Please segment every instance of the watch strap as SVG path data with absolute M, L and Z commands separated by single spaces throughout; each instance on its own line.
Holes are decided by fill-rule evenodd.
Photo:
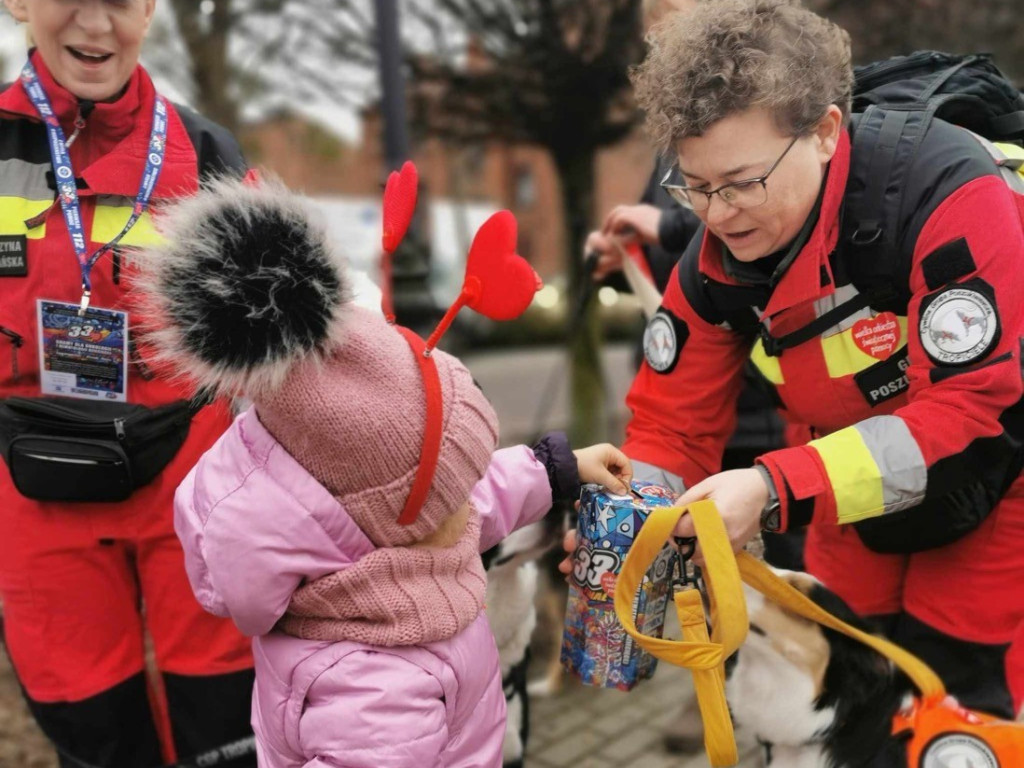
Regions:
M 766 484 L 768 491 L 768 500 L 760 513 L 760 525 L 763 531 L 778 532 L 781 527 L 781 502 L 777 488 L 769 470 L 763 465 L 755 463 L 755 468 L 759 471 Z

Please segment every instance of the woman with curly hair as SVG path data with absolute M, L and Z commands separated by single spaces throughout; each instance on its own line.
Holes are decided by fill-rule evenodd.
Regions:
M 662 306 L 647 326 L 644 363 L 627 398 L 633 413 L 624 447 L 639 479 L 673 484 L 683 494 L 681 503 L 713 498 L 737 550 L 760 530 L 785 531 L 807 526 L 806 567 L 861 614 L 880 618 L 889 636 L 933 666 L 964 705 L 1009 717 L 1024 686 L 1005 672 L 1005 652 L 1024 613 L 1024 562 L 1024 482 L 1020 478 L 1020 427 L 1013 417 L 1024 391 L 1019 356 L 1024 314 L 1022 198 L 1005 183 L 992 156 L 972 134 L 937 118 L 928 123 L 913 153 L 889 129 L 875 130 L 850 110 L 853 78 L 847 32 L 787 0 L 720 0 L 669 18 L 655 31 L 649 56 L 633 75 L 652 138 L 679 158 L 662 185 L 703 224 L 669 280 Z M 732 428 L 744 361 L 751 358 L 793 420 L 813 426 L 813 439 L 803 445 L 766 452 L 751 467 L 720 472 L 721 454 Z M 881 189 L 895 225 L 868 248 L 850 231 L 854 205 L 882 177 L 873 149 L 892 146 L 889 182 Z M 850 276 L 868 269 L 893 275 L 892 260 L 907 265 L 908 278 L 893 284 L 893 300 L 883 303 Z M 675 533 L 693 536 L 692 522 L 684 516 Z

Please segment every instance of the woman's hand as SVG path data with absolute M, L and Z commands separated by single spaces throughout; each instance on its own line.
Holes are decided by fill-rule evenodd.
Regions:
M 598 258 L 590 278 L 595 282 L 601 282 L 611 274 L 623 270 L 623 252 L 621 246 L 617 243 L 615 237 L 596 230 L 590 233 L 585 241 L 584 257 L 590 254 L 597 254 Z
M 607 443 L 603 443 L 572 451 L 577 459 L 579 480 L 583 483 L 596 483 L 617 494 L 625 494 L 629 492 L 629 485 L 632 475 L 631 462 L 625 454 L 613 445 Z
M 714 501 L 722 518 L 734 551 L 739 551 L 760 529 L 760 515 L 768 500 L 768 489 L 760 472 L 754 468 L 725 471 L 712 476 L 688 489 L 675 503 L 679 507 L 703 499 Z M 673 534 L 679 537 L 692 537 L 696 536 L 692 520 L 688 514 L 680 519 Z

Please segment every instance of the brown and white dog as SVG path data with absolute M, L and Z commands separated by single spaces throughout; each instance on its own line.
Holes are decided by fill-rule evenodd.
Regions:
M 906 768 L 905 746 L 891 735 L 893 716 L 908 701 L 913 689 L 908 679 L 879 653 L 855 640 L 795 614 L 771 602 L 749 587 L 745 587 L 750 626 L 747 640 L 727 666 L 726 694 L 737 728 L 753 734 L 764 747 L 765 764 L 774 768 Z M 777 570 L 778 574 L 828 612 L 864 631 L 872 631 L 841 599 L 807 574 Z

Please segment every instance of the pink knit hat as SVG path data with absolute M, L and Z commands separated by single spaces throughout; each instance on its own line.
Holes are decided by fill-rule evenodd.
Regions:
M 436 349 L 432 356 L 439 374 L 443 401 L 442 438 L 435 474 L 416 520 L 407 526 L 397 522 L 410 495 L 419 463 L 426 420 L 424 389 L 414 353 L 406 339 L 377 312 L 352 307 L 343 329 L 344 339 L 329 354 L 324 364 L 308 363 L 297 365 L 280 388 L 256 399 L 257 412 L 264 425 L 301 464 L 343 503 L 350 515 L 377 546 L 405 545 L 426 537 L 465 502 L 473 485 L 482 477 L 498 441 L 497 416 L 465 367 L 455 358 Z
M 178 205 L 164 221 L 165 244 L 143 254 L 143 271 L 139 283 L 157 357 L 210 391 L 252 398 L 259 418 L 286 450 L 343 503 L 349 514 L 377 547 L 404 546 L 429 536 L 466 501 L 473 485 L 482 477 L 497 442 L 497 416 L 465 368 L 456 358 L 433 348 L 461 305 L 467 305 L 497 320 L 521 314 L 540 283 L 532 269 L 514 253 L 515 221 L 506 211 L 495 215 L 478 233 L 468 258 L 466 282 L 458 299 L 427 343 L 376 313 L 350 304 L 346 267 L 327 238 L 319 211 L 275 181 L 252 185 L 223 180 Z M 400 240 L 415 202 L 415 170 L 410 183 L 408 166 L 389 180 L 385 209 L 385 251 L 392 251 Z

